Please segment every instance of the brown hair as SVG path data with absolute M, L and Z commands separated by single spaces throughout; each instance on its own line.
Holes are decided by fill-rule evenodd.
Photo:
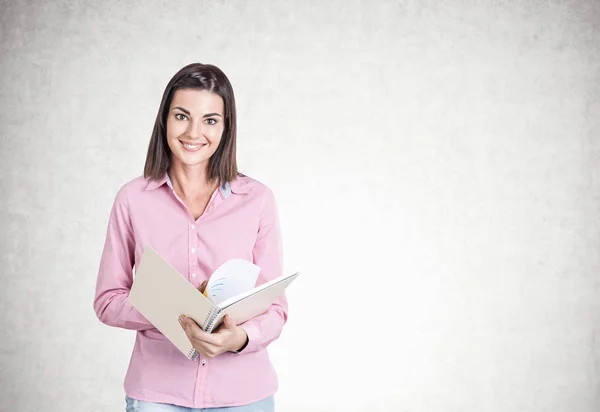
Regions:
M 238 174 L 236 158 L 236 111 L 234 94 L 232 86 L 225 74 L 216 66 L 208 64 L 192 63 L 182 68 L 175 74 L 167 85 L 163 95 L 155 122 L 148 149 L 144 171 L 144 177 L 153 180 L 161 179 L 170 167 L 172 154 L 166 139 L 166 124 L 169 108 L 175 92 L 180 89 L 198 89 L 213 92 L 220 96 L 224 103 L 224 131 L 219 145 L 216 151 L 209 160 L 207 174 L 207 180 L 219 179 L 220 184 L 234 180 Z

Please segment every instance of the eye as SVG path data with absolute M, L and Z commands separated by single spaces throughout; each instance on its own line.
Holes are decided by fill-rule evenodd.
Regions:
M 188 118 L 184 115 L 180 113 L 176 113 L 174 117 L 178 120 L 183 120 Z
M 209 118 L 206 120 L 207 124 L 211 125 L 215 125 L 217 122 L 217 120 L 212 118 Z

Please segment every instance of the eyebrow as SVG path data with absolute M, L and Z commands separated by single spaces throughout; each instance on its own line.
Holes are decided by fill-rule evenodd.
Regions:
M 203 118 L 211 117 L 213 116 L 217 116 L 222 117 L 220 114 L 215 112 L 216 113 L 209 113 L 204 115 Z M 178 109 L 182 111 L 188 115 L 192 114 L 187 110 L 181 107 L 177 106 L 178 107 L 174 107 L 173 110 Z

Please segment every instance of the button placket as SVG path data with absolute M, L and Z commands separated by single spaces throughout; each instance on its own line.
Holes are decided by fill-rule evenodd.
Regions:
M 221 192 L 220 188 L 217 188 L 210 198 L 205 210 L 199 219 L 204 219 L 207 214 L 212 213 L 217 206 L 224 200 L 223 195 Z
M 191 282 L 195 281 L 197 275 L 196 273 L 197 267 L 196 262 L 197 260 L 196 255 L 197 241 L 196 230 L 196 226 L 195 222 L 190 222 L 189 227 L 190 229 L 188 234 L 189 236 L 189 243 L 190 247 L 188 257 L 189 255 L 189 275 Z

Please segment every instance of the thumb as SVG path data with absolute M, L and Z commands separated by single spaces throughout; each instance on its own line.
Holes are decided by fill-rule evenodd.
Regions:
M 224 323 L 227 328 L 232 328 L 234 325 L 235 327 L 233 320 L 232 320 L 230 315 L 228 314 L 226 314 L 224 319 Z

